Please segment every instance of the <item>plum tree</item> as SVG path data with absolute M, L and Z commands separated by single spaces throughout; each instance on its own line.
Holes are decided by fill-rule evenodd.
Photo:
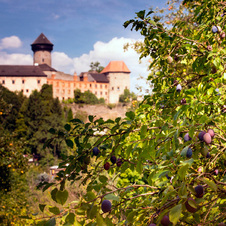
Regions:
M 160 225 L 164 215 L 174 225 L 210 225 L 216 225 L 226 219 L 224 202 L 226 181 L 225 174 L 222 173 L 225 168 L 226 156 L 225 152 L 226 148 L 226 114 L 222 112 L 226 102 L 225 87 L 226 77 L 226 53 L 225 48 L 226 40 L 220 40 L 220 33 L 212 26 L 221 26 L 225 32 L 226 26 L 226 17 L 219 16 L 226 10 L 226 6 L 221 0 L 183 0 L 182 2 L 173 0 L 170 4 L 174 9 L 168 15 L 164 12 L 152 10 L 148 11 L 143 10 L 136 13 L 135 18 L 125 22 L 124 26 L 140 32 L 144 40 L 128 46 L 136 50 L 143 57 L 150 58 L 150 72 L 148 79 L 152 88 L 152 93 L 145 95 L 136 110 L 126 112 L 125 117 L 112 120 L 106 120 L 89 116 L 89 121 L 85 123 L 75 119 L 70 121 L 70 128 L 60 138 L 73 142 L 74 154 L 65 158 L 61 165 L 69 163 L 56 183 L 52 185 L 57 193 L 56 203 L 63 204 L 67 193 L 62 182 L 67 181 L 85 189 L 76 201 L 62 205 L 62 214 L 56 215 L 64 221 L 66 212 L 70 212 L 80 225 L 147 225 L 153 222 Z M 83 169 L 78 161 L 91 153 L 94 147 L 98 147 L 101 151 L 97 158 L 92 154 L 89 165 Z M 114 208 L 105 214 L 101 210 L 101 200 L 109 200 Z M 110 159 L 113 155 L 117 157 L 116 164 L 112 164 L 108 172 L 103 169 L 103 163 Z M 202 198 L 196 198 L 195 185 L 201 185 L 205 190 Z M 209 127 L 214 130 L 214 143 L 210 134 L 206 132 Z M 179 58 L 171 63 L 166 62 L 168 56 Z M 193 153 L 187 159 L 186 154 L 190 147 Z M 221 95 L 217 95 L 215 89 L 220 87 Z M 104 135 L 97 135 L 96 131 L 105 131 Z M 217 167 L 219 171 L 218 175 L 212 174 Z M 212 45 L 212 51 L 208 51 L 207 45 Z M 182 98 L 186 98 L 186 104 L 181 104 Z M 202 131 L 206 131 L 201 135 L 197 135 Z

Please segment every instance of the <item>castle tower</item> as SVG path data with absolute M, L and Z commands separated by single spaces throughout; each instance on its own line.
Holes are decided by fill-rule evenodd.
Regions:
M 108 96 L 109 103 L 118 103 L 119 101 L 119 96 L 124 93 L 125 88 L 126 89 L 130 90 L 130 71 L 126 65 L 123 61 L 111 61 L 101 72 L 101 74 L 103 74 L 108 78 L 109 84 L 109 88 L 108 92 L 109 98 Z
M 51 52 L 53 49 L 53 45 L 46 37 L 42 32 L 38 37 L 31 45 L 32 50 L 34 54 L 33 55 L 33 63 L 36 64 L 46 64 L 50 66 L 51 68 Z

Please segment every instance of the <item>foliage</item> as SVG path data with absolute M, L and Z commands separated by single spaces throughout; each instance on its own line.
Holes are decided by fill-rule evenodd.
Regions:
M 102 104 L 104 103 L 104 99 L 102 98 L 98 99 L 95 94 L 93 94 L 90 90 L 86 91 L 83 94 L 80 89 L 75 89 L 74 92 L 74 102 L 78 104 Z
M 20 110 L 20 116 L 17 121 L 17 131 L 20 136 L 26 137 L 27 143 L 26 147 L 32 153 L 39 154 L 44 157 L 46 151 L 43 151 L 43 146 L 46 140 L 53 136 L 47 131 L 53 127 L 57 129 L 63 128 L 63 116 L 62 109 L 60 103 L 58 99 L 54 99 L 52 95 L 52 86 L 45 84 L 42 88 L 40 92 L 35 90 L 23 104 Z M 60 156 L 63 147 L 57 142 L 53 144 L 52 149 L 52 155 L 56 156 Z
M 127 89 L 125 89 L 123 95 L 122 93 L 119 97 L 119 102 L 126 103 L 130 102 L 137 99 L 137 97 L 133 91 L 132 93 Z
M 225 3 L 219 0 L 204 0 L 200 1 L 184 0 L 180 5 L 178 10 L 170 16 L 171 20 L 165 24 L 164 17 L 157 16 L 153 10 L 148 12 L 144 10 L 136 13 L 136 18 L 125 22 L 124 27 L 130 26 L 144 36 L 144 43 L 136 47 L 142 57 L 151 57 L 150 64 L 152 71 L 149 77 L 153 85 L 153 94 L 146 96 L 135 112 L 127 112 L 125 119 L 118 118 L 114 120 L 96 119 L 89 115 L 89 122 L 85 123 L 78 119 L 74 119 L 65 126 L 66 130 L 63 135 L 69 148 L 74 148 L 77 152 L 65 159 L 59 166 L 66 169 L 59 173 L 55 184 L 47 184 L 43 190 L 53 186 L 51 196 L 56 204 L 61 204 L 61 208 L 55 207 L 51 215 L 46 215 L 45 220 L 37 223 L 55 225 L 56 219 L 61 219 L 61 224 L 90 225 L 148 225 L 152 223 L 159 225 L 215 225 L 225 221 L 226 174 L 225 170 L 226 162 L 226 110 L 225 106 L 226 100 L 225 43 L 225 37 L 222 33 L 226 28 Z M 87 186 L 86 194 L 75 201 L 67 202 L 68 192 L 65 188 L 65 181 L 73 182 L 80 182 L 80 186 Z M 132 177 L 125 183 L 116 183 L 123 180 L 128 168 Z M 111 205 L 107 202 L 107 207 L 102 207 L 103 200 L 111 200 Z M 211 137 L 207 130 L 213 128 L 215 135 Z M 200 137 L 200 131 L 205 131 L 208 136 Z M 212 32 L 212 26 L 218 25 L 217 32 Z M 200 184 L 204 192 L 196 192 Z M 111 161 L 113 155 L 117 158 L 116 163 Z M 40 211 L 46 213 L 45 209 L 41 206 Z M 171 223 L 164 224 L 168 218 Z M 140 174 L 140 178 L 135 177 Z
M 95 62 L 91 62 L 90 66 L 90 70 L 88 71 L 95 71 L 99 73 L 105 68 L 99 64 L 101 63 L 97 61 Z

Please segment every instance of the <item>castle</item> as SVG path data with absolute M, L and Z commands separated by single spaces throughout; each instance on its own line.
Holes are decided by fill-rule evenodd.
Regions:
M 33 65 L 0 65 L 0 83 L 12 91 L 22 91 L 24 95 L 29 96 L 34 89 L 40 91 L 43 84 L 48 84 L 52 85 L 53 91 L 53 97 L 58 97 L 60 101 L 74 98 L 74 89 L 80 89 L 82 93 L 88 90 L 95 94 L 99 98 L 104 98 L 105 103 L 118 103 L 120 95 L 124 93 L 124 89 L 130 89 L 130 71 L 123 61 L 112 61 L 99 73 L 95 71 L 83 72 L 78 76 L 75 72 L 73 76 L 52 68 L 51 57 L 51 53 L 53 49 L 53 45 L 42 32 L 35 41 L 30 45 L 33 52 Z

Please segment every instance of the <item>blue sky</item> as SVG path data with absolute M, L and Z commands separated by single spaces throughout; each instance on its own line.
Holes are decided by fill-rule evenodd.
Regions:
M 110 60 L 124 60 L 131 71 L 132 91 L 135 91 L 136 78 L 142 75 L 147 76 L 147 63 L 139 64 L 138 56 L 130 50 L 126 53 L 122 50 L 123 46 L 126 42 L 134 42 L 142 37 L 135 31 L 131 32 L 129 28 L 125 29 L 122 24 L 127 20 L 132 19 L 136 16 L 135 12 L 146 9 L 147 10 L 151 7 L 165 7 L 166 0 L 67 0 L 0 0 L 0 64 L 32 64 L 32 53 L 30 44 L 43 32 L 54 45 L 52 64 L 57 69 L 71 74 L 75 71 L 78 73 L 88 70 L 90 62 L 95 61 L 99 61 L 101 65 L 106 66 Z

